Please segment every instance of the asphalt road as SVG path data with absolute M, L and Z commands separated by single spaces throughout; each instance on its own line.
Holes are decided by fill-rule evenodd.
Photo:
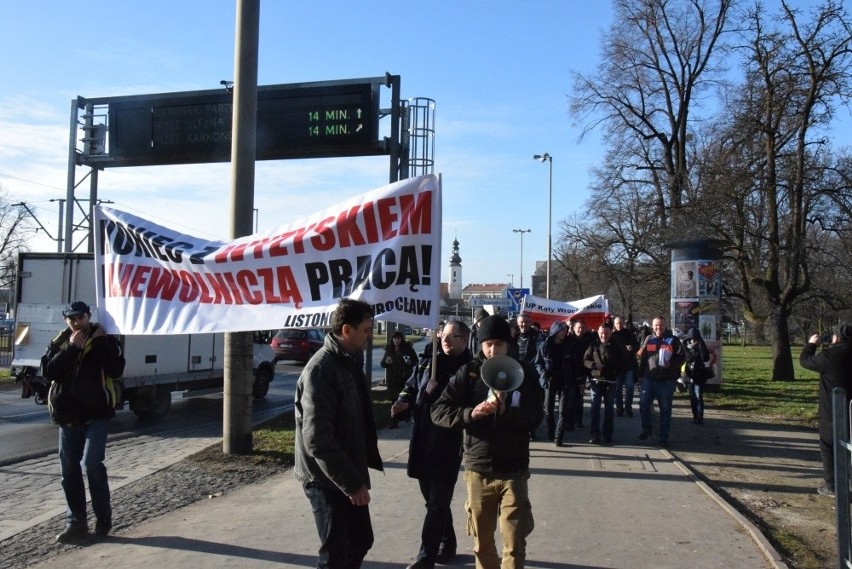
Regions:
M 8 464 L 57 452 L 57 428 L 50 421 L 46 406 L 36 405 L 33 399 L 21 399 L 19 385 L 0 389 L 0 465 Z M 161 419 L 141 420 L 126 406 L 123 410 L 117 411 L 115 419 L 111 422 L 109 440 L 116 440 L 139 435 L 178 430 L 212 420 L 221 420 L 223 413 L 222 393 L 184 398 L 182 392 L 173 392 L 171 411 Z M 257 420 L 285 410 L 292 405 L 296 382 L 302 366 L 289 363 L 280 363 L 266 398 L 253 401 L 253 414 Z
M 20 385 L 0 387 L 0 466 L 7 465 L 57 452 L 57 428 L 50 421 L 46 406 L 35 405 L 34 399 L 21 399 L 20 394 Z M 153 420 L 140 420 L 127 407 L 117 412 L 116 417 L 111 423 L 109 441 L 120 440 L 136 436 L 178 431 L 211 421 L 221 421 L 223 414 L 222 393 L 199 396 L 184 397 L 181 392 L 173 392 L 171 409 L 165 417 Z M 280 362 L 276 367 L 276 373 L 265 399 L 253 401 L 253 414 L 255 423 L 291 408 L 295 390 L 295 384 L 304 365 L 293 362 Z M 384 372 L 378 363 L 384 348 L 374 348 L 372 381 L 380 381 L 384 376 Z M 415 343 L 415 350 L 421 350 L 425 340 Z

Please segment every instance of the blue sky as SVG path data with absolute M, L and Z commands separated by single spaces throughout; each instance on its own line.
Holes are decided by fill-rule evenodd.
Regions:
M 553 156 L 553 236 L 559 220 L 581 208 L 588 196 L 589 170 L 603 157 L 595 135 L 581 141 L 567 113 L 572 71 L 589 72 L 598 62 L 600 33 L 610 25 L 610 2 L 571 0 L 432 2 L 350 1 L 296 2 L 262 1 L 258 84 L 279 84 L 382 76 L 387 71 L 401 76 L 402 98 L 427 97 L 436 100 L 436 173 L 442 173 L 444 190 L 442 263 L 445 281 L 452 239 L 460 240 L 464 283 L 518 282 L 522 270 L 526 286 L 537 261 L 546 259 L 548 166 L 532 159 L 532 154 L 547 152 Z M 58 209 L 47 200 L 65 197 L 70 101 L 78 96 L 101 97 L 212 89 L 233 76 L 235 3 L 231 0 L 127 1 L 35 1 L 7 3 L 0 26 L 0 49 L 4 54 L 0 106 L 0 184 L 16 200 L 36 206 L 39 220 L 56 236 Z M 115 202 L 113 206 L 199 236 L 227 238 L 229 230 L 229 164 L 106 169 L 99 177 L 99 198 Z M 257 162 L 255 198 L 261 231 L 308 215 L 388 182 L 388 157 L 371 157 Z M 33 250 L 56 251 L 55 243 L 45 238 L 33 242 Z M 523 239 L 523 268 L 520 264 L 520 238 L 513 228 L 532 229 Z M 88 197 L 87 182 L 77 196 Z

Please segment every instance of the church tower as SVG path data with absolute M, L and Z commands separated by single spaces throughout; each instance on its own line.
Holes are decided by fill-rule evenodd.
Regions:
M 449 299 L 462 299 L 462 273 L 461 258 L 459 255 L 459 243 L 456 237 L 453 242 L 452 254 L 449 261 L 450 276 L 448 286 Z

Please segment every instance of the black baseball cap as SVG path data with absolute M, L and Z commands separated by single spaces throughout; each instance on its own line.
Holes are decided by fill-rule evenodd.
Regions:
M 83 314 L 91 314 L 90 307 L 83 301 L 78 300 L 69 304 L 63 309 L 62 313 L 65 318 L 72 316 L 75 316 Z

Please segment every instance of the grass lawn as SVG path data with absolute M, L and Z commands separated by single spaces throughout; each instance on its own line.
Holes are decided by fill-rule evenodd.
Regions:
M 776 382 L 770 380 L 772 365 L 772 355 L 770 346 L 752 346 L 726 345 L 722 347 L 723 361 L 722 384 L 720 392 L 705 392 L 705 398 L 709 406 L 715 409 L 745 412 L 769 418 L 778 417 L 797 420 L 816 425 L 817 418 L 818 374 L 799 367 L 798 357 L 802 347 L 793 347 L 793 357 L 796 380 L 787 382 Z
M 287 413 L 259 425 L 253 430 L 253 448 L 252 455 L 258 461 L 273 461 L 280 464 L 293 465 L 294 439 L 294 413 Z M 393 402 L 384 387 L 378 387 L 371 391 L 375 421 L 378 430 L 387 427 L 390 422 L 390 408 Z

